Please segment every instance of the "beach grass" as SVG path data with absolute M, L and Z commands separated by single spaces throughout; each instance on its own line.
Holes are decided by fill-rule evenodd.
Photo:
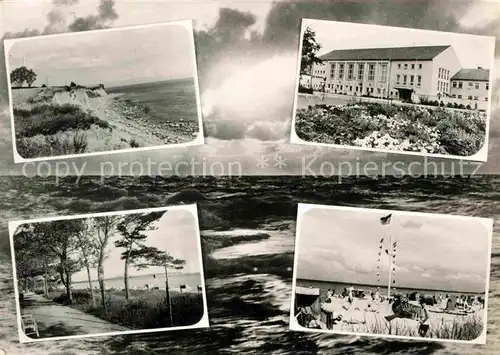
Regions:
M 110 290 L 106 291 L 105 309 L 102 307 L 100 297 L 95 291 L 95 304 L 92 303 L 91 297 L 89 291 L 85 290 L 73 290 L 73 303 L 69 306 L 112 323 L 117 324 L 133 329 L 149 329 L 176 326 L 187 326 L 196 324 L 200 321 L 204 313 L 203 300 L 202 295 L 197 293 L 183 293 L 170 291 L 170 298 L 172 306 L 172 316 L 173 324 L 171 325 L 169 319 L 169 309 L 166 299 L 164 290 L 130 290 L 130 299 L 126 300 L 124 291 L 114 290 Z M 66 297 L 65 292 L 59 292 L 53 295 L 53 300 L 58 303 L 66 304 Z
M 476 339 L 482 334 L 483 328 L 483 322 L 480 316 L 472 314 L 468 316 L 459 316 L 447 321 L 443 318 L 438 321 L 430 323 L 430 327 L 426 335 L 427 338 L 471 341 Z M 359 326 L 353 325 L 347 325 L 343 330 L 348 331 L 356 331 L 372 334 L 389 335 L 413 337 L 420 337 L 418 333 L 418 323 L 413 321 L 411 322 L 397 320 L 388 322 L 381 318 L 376 318 L 375 320 L 367 322 Z M 354 330 L 353 327 L 358 329 Z

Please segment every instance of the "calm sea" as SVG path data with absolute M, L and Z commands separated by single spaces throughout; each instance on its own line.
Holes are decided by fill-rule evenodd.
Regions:
M 158 119 L 164 119 L 177 121 L 181 120 L 198 121 L 197 110 L 196 93 L 194 79 L 189 78 L 187 79 L 182 79 L 147 83 L 114 87 L 106 89 L 108 93 L 119 93 L 123 94 L 122 99 L 131 101 L 135 103 L 147 106 L 150 110 L 150 115 Z
M 198 273 L 188 274 L 175 274 L 169 275 L 169 289 L 175 291 L 179 291 L 181 285 L 186 285 L 186 289 L 182 291 L 197 291 L 197 286 L 201 286 L 201 275 Z M 132 289 L 145 289 L 146 285 L 150 288 L 157 287 L 160 289 L 165 289 L 165 274 L 149 274 L 151 275 L 131 276 L 129 279 L 129 287 Z M 120 290 L 124 288 L 124 281 L 123 277 L 116 277 L 114 278 L 106 279 L 105 284 L 106 288 L 112 288 Z M 75 289 L 85 289 L 89 286 L 87 281 L 72 282 Z M 97 280 L 92 280 L 93 287 L 99 287 Z

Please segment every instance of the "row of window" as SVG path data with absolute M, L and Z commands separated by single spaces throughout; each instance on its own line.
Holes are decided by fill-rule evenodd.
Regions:
M 438 78 L 441 79 L 448 80 L 450 77 L 450 71 L 440 67 L 439 69 L 438 67 Z
M 353 86 L 343 85 L 338 84 L 334 86 L 333 84 L 328 84 L 327 87 L 332 89 L 336 89 L 335 92 L 338 90 L 342 91 L 345 88 L 346 91 L 353 92 Z M 354 87 L 355 90 L 355 92 L 363 94 L 363 86 L 359 86 Z M 377 93 L 380 94 L 385 94 L 386 89 L 377 88 Z M 372 93 L 374 93 L 374 88 L 368 88 L 367 86 L 366 90 L 365 90 L 367 94 Z
M 408 83 L 408 76 L 409 78 L 409 85 L 413 86 L 415 77 L 414 75 L 402 75 L 403 80 L 402 83 L 403 85 L 407 85 Z M 417 81 L 416 86 L 419 87 L 421 86 L 422 82 L 422 77 L 421 75 L 417 75 Z M 396 84 L 400 84 L 401 75 L 397 73 L 396 78 Z
M 449 84 L 448 82 L 438 81 L 437 87 L 437 91 L 440 92 L 448 92 L 449 88 Z
M 409 64 L 404 64 L 404 70 L 408 70 L 409 66 Z M 412 63 L 411 65 L 411 69 L 415 69 L 416 66 L 415 63 Z M 402 68 L 402 64 L 397 64 L 397 68 L 400 69 Z M 418 64 L 418 69 L 422 69 L 422 64 Z
M 480 97 L 476 96 L 469 95 L 468 98 L 468 100 L 476 100 L 476 102 L 479 98 Z M 463 98 L 462 95 L 451 94 L 453 95 L 450 95 L 454 98 L 462 99 Z M 488 97 L 486 97 L 485 96 L 484 101 L 488 101 Z
M 453 81 L 452 87 L 462 89 L 463 87 L 463 83 L 462 81 L 456 82 L 458 81 Z M 477 83 L 469 82 L 468 85 L 470 88 L 474 87 L 475 89 L 479 89 L 480 87 L 480 83 Z M 488 90 L 489 90 L 489 83 L 486 83 L 485 85 L 485 89 Z
M 346 64 L 342 63 L 338 63 L 338 80 L 358 80 L 362 81 L 364 77 L 365 64 L 358 64 L 357 68 L 357 72 L 355 74 L 354 68 L 354 64 L 347 64 L 347 76 L 344 76 Z M 379 80 L 381 82 L 387 82 L 388 64 L 381 64 L 380 67 L 381 68 Z M 368 64 L 368 74 L 367 81 L 375 81 L 375 64 Z M 335 80 L 336 76 L 336 64 L 332 62 L 330 69 L 330 78 Z

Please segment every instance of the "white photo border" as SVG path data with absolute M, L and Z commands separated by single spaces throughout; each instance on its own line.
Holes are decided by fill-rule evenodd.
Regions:
M 488 102 L 486 112 L 487 118 L 485 130 L 484 144 L 477 152 L 470 156 L 465 156 L 441 154 L 415 152 L 407 151 L 359 147 L 348 145 L 309 142 L 302 139 L 296 134 L 296 117 L 299 92 L 302 44 L 304 33 L 307 26 L 316 22 L 337 23 L 341 23 L 345 24 L 346 22 L 315 19 L 306 18 L 302 18 L 300 32 L 298 57 L 296 77 L 290 135 L 290 143 L 295 144 L 327 148 L 348 149 L 356 151 L 362 151 L 419 156 L 424 156 L 428 157 L 481 162 L 487 162 L 488 155 L 491 113 L 493 84 L 494 86 L 493 73 L 498 71 L 495 65 L 495 59 L 493 55 L 491 59 L 488 96 Z M 496 38 L 491 36 L 483 36 L 470 34 L 409 28 L 403 28 L 409 31 L 413 31 L 439 33 L 447 33 L 451 35 L 461 35 L 491 38 L 494 50 Z M 348 23 L 363 26 L 397 28 L 402 29 L 402 27 L 381 25 L 362 23 Z
M 299 203 L 297 210 L 296 231 L 294 260 L 292 282 L 292 288 L 290 308 L 290 320 L 289 329 L 292 331 L 297 331 L 309 333 L 334 334 L 364 336 L 379 338 L 414 340 L 433 342 L 445 342 L 471 344 L 486 344 L 487 334 L 487 321 L 488 305 L 491 265 L 492 241 L 493 227 L 494 220 L 490 218 L 475 217 L 435 213 L 415 212 L 395 210 L 376 209 L 314 204 Z M 485 289 L 484 312 L 482 333 L 479 337 L 473 340 L 461 340 L 434 338 L 425 338 L 419 337 L 353 332 L 329 330 L 305 328 L 299 325 L 296 320 L 294 312 L 295 306 L 295 295 L 297 275 L 297 269 L 299 257 L 300 235 L 302 219 L 306 212 L 315 209 L 332 210 L 368 213 L 378 212 L 381 213 L 396 213 L 400 215 L 423 216 L 430 218 L 437 218 L 460 219 L 479 221 L 483 223 L 488 233 L 488 259 L 485 283 Z
M 75 32 L 11 39 L 4 39 L 4 50 L 7 78 L 7 85 L 12 144 L 14 163 L 20 163 L 66 159 L 87 157 L 113 154 L 137 152 L 173 148 L 179 148 L 204 145 L 205 143 L 203 124 L 203 117 L 198 72 L 196 49 L 195 43 L 193 19 L 167 22 L 147 24 L 143 25 L 125 26 L 103 29 Z M 190 142 L 159 145 L 147 147 L 128 148 L 115 150 L 53 156 L 30 158 L 24 158 L 20 156 L 17 150 L 15 128 L 12 88 L 10 77 L 10 68 L 9 53 L 12 46 L 17 43 L 28 41 L 35 41 L 40 39 L 55 38 L 67 36 L 87 36 L 99 33 L 133 30 L 157 27 L 168 27 L 171 26 L 180 26 L 190 32 L 189 39 L 194 71 L 193 76 L 195 91 L 197 114 L 198 133 Z
M 190 204 L 188 205 L 182 205 L 142 209 L 129 210 L 114 212 L 109 212 L 85 214 L 49 217 L 26 220 L 9 221 L 8 225 L 9 231 L 9 237 L 12 261 L 14 289 L 16 309 L 16 318 L 20 343 L 30 343 L 72 339 L 108 336 L 118 336 L 134 334 L 140 334 L 181 330 L 197 329 L 210 327 L 209 321 L 204 270 L 203 263 L 197 204 Z M 204 312 L 198 323 L 192 325 L 172 327 L 109 332 L 105 333 L 101 333 L 50 337 L 33 339 L 23 333 L 21 323 L 21 311 L 19 297 L 18 281 L 15 258 L 14 239 L 14 235 L 18 227 L 25 224 L 65 220 L 81 219 L 88 218 L 108 216 L 117 216 L 144 213 L 167 211 L 173 211 L 171 210 L 184 211 L 189 213 L 194 217 L 198 251 L 198 258 L 200 265 L 202 296 Z

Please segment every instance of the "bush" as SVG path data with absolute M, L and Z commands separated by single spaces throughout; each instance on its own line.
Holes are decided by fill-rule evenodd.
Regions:
M 486 132 L 486 114 L 478 112 L 465 113 L 447 110 L 443 108 L 432 109 L 428 108 L 390 105 L 383 105 L 376 103 L 363 103 L 338 106 L 320 105 L 297 111 L 296 120 L 296 133 L 304 141 L 332 144 L 394 150 L 469 156 L 477 152 L 483 145 Z
M 16 137 L 31 137 L 37 135 L 50 135 L 69 130 L 84 130 L 89 129 L 93 124 L 103 128 L 110 128 L 108 123 L 84 111 L 79 106 L 68 104 L 61 105 L 47 104 L 34 106 L 30 109 L 26 109 L 14 108 Z
M 134 290 L 130 290 L 131 298 L 127 301 L 124 296 L 124 292 L 120 291 L 107 291 L 106 305 L 105 309 L 102 308 L 99 296 L 96 294 L 96 300 L 95 307 L 92 303 L 89 291 L 83 290 L 73 291 L 73 302 L 72 307 L 80 310 L 112 323 L 135 329 L 148 329 L 172 326 L 169 322 L 169 311 L 164 290 L 150 291 Z M 171 298 L 173 326 L 181 326 L 194 325 L 200 321 L 204 311 L 203 303 L 201 294 L 189 293 L 180 293 L 170 291 Z M 63 293 L 53 299 L 54 301 L 62 304 L 66 304 L 66 295 Z
M 29 158 L 55 156 L 74 154 L 80 154 L 86 151 L 88 146 L 86 134 L 83 132 L 75 132 L 72 138 L 58 135 L 50 136 L 39 135 L 31 137 L 21 137 L 16 139 L 16 148 L 19 155 L 24 158 Z

